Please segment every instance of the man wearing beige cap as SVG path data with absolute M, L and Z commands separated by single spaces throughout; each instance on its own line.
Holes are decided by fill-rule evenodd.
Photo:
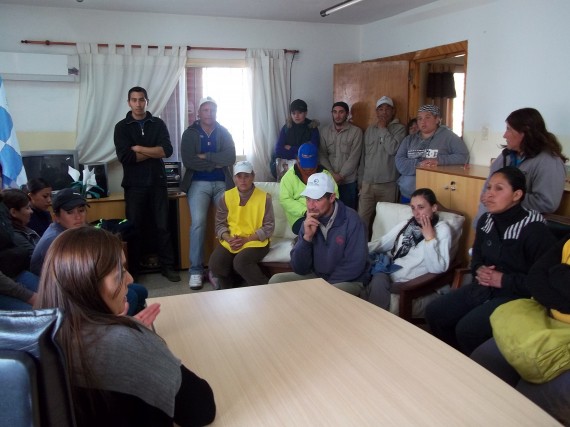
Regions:
M 211 203 L 217 203 L 223 195 L 226 190 L 234 186 L 231 168 L 236 158 L 234 141 L 228 130 L 216 121 L 217 107 L 215 100 L 210 97 L 200 99 L 198 110 L 198 119 L 186 129 L 182 136 L 181 145 L 181 157 L 186 170 L 180 186 L 182 191 L 186 192 L 191 216 L 190 241 L 190 274 L 189 285 L 192 290 L 202 289 L 203 262 L 203 252 L 208 210 Z
M 369 126 L 365 133 L 361 159 L 358 173 L 359 177 L 360 194 L 358 211 L 368 231 L 375 211 L 376 203 L 381 201 L 388 202 L 396 202 L 398 193 L 397 180 L 399 176 L 395 163 L 395 157 L 401 142 L 406 135 L 406 128 L 395 117 L 395 109 L 393 100 L 387 96 L 382 96 L 376 103 L 376 114 L 377 120 L 376 124 Z
M 232 288 L 234 284 L 232 278 L 234 271 L 240 275 L 249 286 L 267 284 L 268 278 L 261 270 L 258 264 L 268 253 L 270 248 L 270 239 L 275 227 L 275 222 L 271 196 L 254 185 L 255 174 L 250 161 L 239 161 L 234 165 L 233 176 L 235 187 L 226 191 L 220 200 L 216 214 L 215 233 L 220 243 L 214 250 L 209 259 L 210 280 L 214 289 L 223 289 Z
M 291 263 L 294 273 L 280 273 L 271 277 L 269 283 L 276 283 L 308 279 L 317 277 L 322 278 L 332 285 L 351 294 L 358 296 L 363 288 L 363 284 L 367 277 L 368 263 L 368 253 L 367 238 L 364 225 L 356 212 L 352 209 L 345 206 L 341 201 L 336 199 L 334 179 L 328 174 L 323 172 L 310 175 L 305 189 L 301 194 L 306 198 L 307 212 L 306 217 L 301 226 L 298 238 L 291 252 Z

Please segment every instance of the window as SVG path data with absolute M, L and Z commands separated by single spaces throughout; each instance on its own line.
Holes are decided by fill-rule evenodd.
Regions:
M 179 157 L 181 137 L 184 130 L 197 119 L 197 108 L 201 97 L 210 96 L 215 99 L 218 105 L 217 120 L 220 124 L 228 129 L 234 139 L 237 155 L 244 155 L 247 147 L 252 145 L 252 132 L 251 105 L 248 87 L 247 72 L 242 60 L 240 66 L 224 66 L 220 64 L 213 66 L 188 66 L 184 75 L 174 91 L 161 115 L 169 130 L 174 151 L 169 161 L 180 161 Z

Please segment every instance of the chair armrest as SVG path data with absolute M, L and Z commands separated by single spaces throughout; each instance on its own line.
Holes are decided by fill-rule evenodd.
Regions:
M 454 260 L 447 271 L 440 273 L 427 273 L 409 281 L 404 283 L 397 284 L 395 292 L 400 294 L 399 303 L 399 317 L 411 322 L 416 323 L 412 317 L 413 300 L 420 297 L 427 295 L 445 285 L 451 283 L 455 269 L 459 267 L 460 263 L 458 260 Z
M 456 268 L 454 274 L 452 284 L 452 289 L 457 289 L 462 286 L 463 281 L 466 274 L 471 274 L 471 269 L 469 268 Z

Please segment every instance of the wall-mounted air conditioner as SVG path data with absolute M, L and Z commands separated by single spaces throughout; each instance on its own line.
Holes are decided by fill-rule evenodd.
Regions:
M 21 80 L 34 81 L 57 82 L 79 82 L 79 55 L 49 54 L 21 53 L 9 52 L 0 52 L 0 76 L 5 80 Z

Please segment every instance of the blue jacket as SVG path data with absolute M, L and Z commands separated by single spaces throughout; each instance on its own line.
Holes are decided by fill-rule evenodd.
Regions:
M 363 223 L 356 211 L 347 207 L 340 201 L 336 200 L 338 208 L 334 223 L 328 232 L 326 241 L 321 230 L 317 231 L 311 243 L 304 240 L 304 222 L 301 227 L 298 239 L 291 252 L 291 265 L 295 273 L 303 275 L 312 273 L 332 284 L 343 282 L 364 282 L 367 276 L 368 260 L 367 232 Z

